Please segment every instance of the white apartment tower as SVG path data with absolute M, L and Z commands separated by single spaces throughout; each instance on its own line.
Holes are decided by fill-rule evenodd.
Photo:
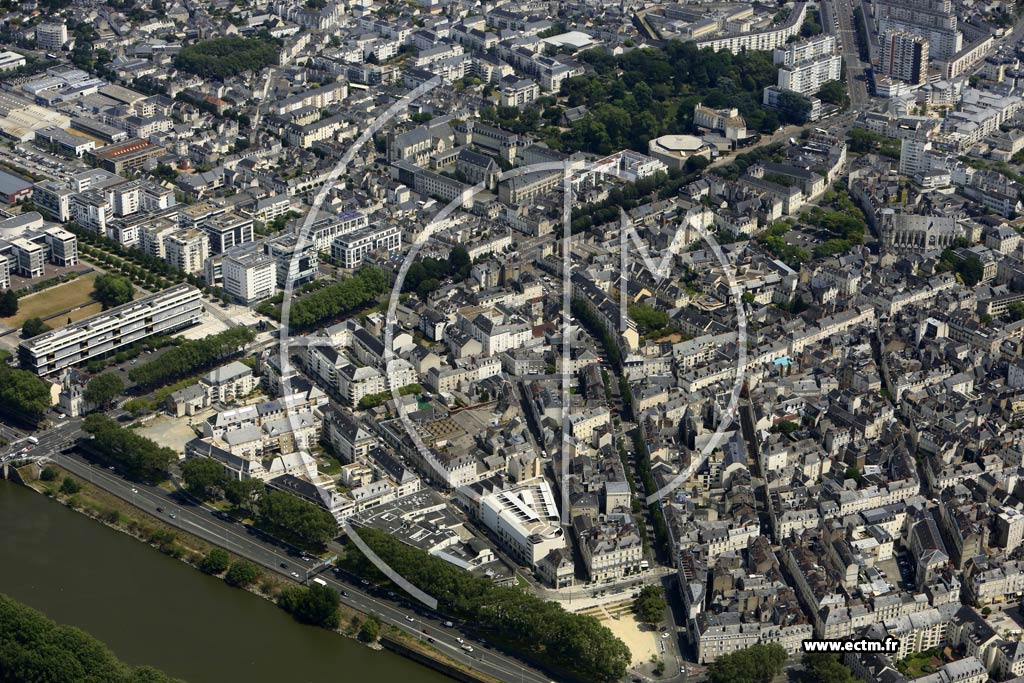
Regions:
M 923 84 L 927 79 L 927 71 L 929 52 L 929 44 L 926 38 L 902 31 L 890 31 L 880 36 L 880 45 L 882 53 L 880 67 L 883 73 L 889 77 L 915 85 Z

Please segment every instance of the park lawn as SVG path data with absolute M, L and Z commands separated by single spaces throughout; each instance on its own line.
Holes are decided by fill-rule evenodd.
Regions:
M 19 310 L 15 315 L 0 319 L 0 324 L 12 329 L 20 328 L 27 319 L 38 317 L 44 320 L 62 311 L 93 302 L 91 295 L 94 281 L 99 273 L 92 272 L 70 281 L 26 296 L 19 299 Z M 86 312 L 76 311 L 68 315 L 74 320 L 100 312 L 101 308 L 98 302 Z M 63 316 L 50 327 L 58 327 L 66 323 L 66 316 Z

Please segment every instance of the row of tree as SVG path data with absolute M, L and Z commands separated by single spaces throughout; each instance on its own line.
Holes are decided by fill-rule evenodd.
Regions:
M 133 667 L 118 660 L 104 644 L 79 629 L 58 624 L 46 618 L 43 614 L 4 595 L 0 595 L 0 683 L 99 681 L 106 683 L 174 683 L 178 681 L 151 667 Z
M 513 587 L 497 586 L 489 579 L 472 575 L 443 560 L 406 545 L 381 530 L 366 528 L 359 531 L 360 537 L 395 571 L 425 592 L 438 598 L 440 611 L 465 620 L 486 633 L 488 638 L 508 649 L 557 673 L 561 679 L 601 683 L 619 680 L 624 676 L 631 659 L 629 648 L 594 617 L 566 611 L 559 605 Z M 359 575 L 376 575 L 373 566 L 353 549 L 346 560 Z
M 156 387 L 190 375 L 200 370 L 211 367 L 239 351 L 254 340 L 256 334 L 253 328 L 240 326 L 197 340 L 185 340 L 176 347 L 150 361 L 132 368 L 129 372 L 129 379 L 144 387 Z
M 101 464 L 115 467 L 130 479 L 154 483 L 167 479 L 169 465 L 178 459 L 174 450 L 160 446 L 153 441 L 119 425 L 116 421 L 100 413 L 94 413 L 87 416 L 82 427 L 90 436 L 81 440 L 80 445 L 82 450 L 87 456 Z
M 216 499 L 223 496 L 236 507 L 255 517 L 260 526 L 280 538 L 304 547 L 321 547 L 337 534 L 337 523 L 330 513 L 290 493 L 267 489 L 261 481 L 253 479 L 239 480 L 227 476 L 222 465 L 210 458 L 194 457 L 182 464 L 182 476 L 186 489 L 193 495 L 204 500 Z
M 309 329 L 352 312 L 376 300 L 385 292 L 388 285 L 388 279 L 384 271 L 375 267 L 366 267 L 359 270 L 355 275 L 296 299 L 292 302 L 289 315 L 289 326 L 295 329 Z

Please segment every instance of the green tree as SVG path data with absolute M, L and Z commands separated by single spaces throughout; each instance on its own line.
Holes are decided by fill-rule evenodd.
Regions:
M 821 101 L 830 103 L 838 106 L 844 109 L 849 107 L 850 102 L 849 95 L 845 84 L 839 81 L 833 80 L 823 84 L 816 95 Z
M 106 408 L 115 398 L 124 392 L 124 384 L 120 377 L 113 373 L 105 373 L 91 378 L 82 394 L 85 401 L 101 408 Z
M 219 490 L 224 487 L 226 478 L 224 467 L 218 462 L 209 458 L 201 457 L 193 457 L 186 460 L 181 467 L 182 477 L 184 481 L 186 490 L 193 495 L 201 499 L 210 499 L 216 497 Z
M 768 683 L 782 671 L 787 658 L 787 653 L 781 645 L 773 643 L 766 645 L 757 645 L 721 656 L 708 667 L 708 680 L 712 683 Z
M 58 477 L 59 473 L 57 469 L 51 466 L 45 466 L 40 473 L 40 479 L 47 482 L 51 481 L 55 481 Z
M 129 378 L 136 383 L 148 387 L 160 386 L 193 374 L 200 370 L 217 365 L 238 352 L 255 339 L 255 332 L 253 328 L 240 326 L 197 340 L 185 340 L 155 359 L 132 368 L 129 372 Z
M 1024 301 L 1017 301 L 1009 304 L 1007 311 L 1008 318 L 1012 322 L 1018 321 L 1024 318 Z
M 151 440 L 123 427 L 110 418 L 100 413 L 94 413 L 87 416 L 81 428 L 91 436 L 80 441 L 80 448 L 89 457 L 103 465 L 115 466 L 131 479 L 152 482 L 158 482 L 166 479 L 170 463 L 177 460 L 177 455 L 172 449 L 160 446 Z
M 92 294 L 93 299 L 103 304 L 104 309 L 115 307 L 132 301 L 134 296 L 134 286 L 128 277 L 106 273 L 98 276 L 94 282 Z
M 337 522 L 329 512 L 292 494 L 280 491 L 268 490 L 261 496 L 258 506 L 258 522 L 288 540 L 307 546 L 322 546 L 337 534 Z
M 329 587 L 314 584 L 308 588 L 295 586 L 284 589 L 278 598 L 278 604 L 300 622 L 332 630 L 338 627 L 340 615 L 339 607 L 340 603 L 340 597 L 337 591 Z
M 380 636 L 380 623 L 373 617 L 369 617 L 367 620 L 363 622 L 359 630 L 358 635 L 359 640 L 366 643 L 372 643 L 377 641 Z
M 806 97 L 794 92 L 788 91 L 784 91 L 779 95 L 777 107 L 779 112 L 780 119 L 785 123 L 797 125 L 801 125 L 807 122 L 812 108 L 810 100 Z
M 849 668 L 842 663 L 839 655 L 828 653 L 804 653 L 801 660 L 802 670 L 797 678 L 802 683 L 857 683 L 858 679 L 854 676 Z
M 644 587 L 634 601 L 634 610 L 639 620 L 646 623 L 656 623 L 661 622 L 664 618 L 667 605 L 665 599 L 663 589 L 659 586 L 650 585 Z
M 251 562 L 243 560 L 237 560 L 231 564 L 225 576 L 225 580 L 229 585 L 237 587 L 244 588 L 256 582 L 261 577 L 261 572 L 259 568 Z
M 789 435 L 800 430 L 800 424 L 795 421 L 786 419 L 788 420 L 782 420 L 772 427 L 771 431 L 785 435 Z
M 81 490 L 81 485 L 73 478 L 67 475 L 62 482 L 60 489 L 60 493 L 67 495 L 73 495 L 77 493 Z
M 450 250 L 448 261 L 449 273 L 458 280 L 464 280 L 470 276 L 471 260 L 468 252 L 464 246 L 457 245 Z
M 23 337 L 27 339 L 37 336 L 49 331 L 51 328 L 38 317 L 33 317 L 28 319 L 23 323 L 22 332 Z
M 250 514 L 254 514 L 258 508 L 259 502 L 265 491 L 265 486 L 260 479 L 229 479 L 222 484 L 226 500 L 234 506 Z
M 394 570 L 425 592 L 441 596 L 439 610 L 473 623 L 479 628 L 492 634 L 509 649 L 557 672 L 573 672 L 575 678 L 593 683 L 609 683 L 623 678 L 630 660 L 629 649 L 594 617 L 566 611 L 559 605 L 513 587 L 498 586 L 485 577 L 476 577 L 442 560 L 405 544 L 381 530 L 366 528 L 359 531 L 360 537 Z M 373 565 L 357 552 L 351 552 L 343 560 L 351 571 L 363 576 L 374 576 Z
M 15 315 L 18 312 L 19 300 L 17 296 L 13 290 L 7 289 L 0 298 L 0 317 L 7 317 Z
M 648 304 L 639 304 L 628 307 L 628 315 L 636 322 L 639 333 L 646 336 L 651 333 L 659 331 L 666 327 L 670 321 L 667 313 Z
M 14 370 L 4 363 L 0 363 L 0 415 L 22 422 L 37 423 L 51 406 L 51 396 L 49 386 L 32 372 L 25 370 Z
M 230 562 L 230 557 L 227 552 L 219 548 L 212 548 L 203 558 L 199 564 L 200 570 L 208 574 L 214 575 L 222 573 L 228 569 Z
M 50 683 L 79 681 L 119 683 L 182 683 L 152 668 L 146 667 L 132 667 L 118 660 L 106 646 L 79 629 L 57 624 L 38 612 L 4 595 L 0 595 L 0 680 L 4 683 L 27 682 Z
M 200 42 L 182 49 L 175 58 L 175 66 L 180 69 L 207 78 L 217 78 L 222 79 L 249 71 L 258 71 L 277 62 L 279 49 L 274 42 L 259 38 L 225 37 Z

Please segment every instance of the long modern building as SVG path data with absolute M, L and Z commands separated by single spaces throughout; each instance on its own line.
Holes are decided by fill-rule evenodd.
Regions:
M 567 549 L 566 538 L 559 522 L 559 516 L 550 487 L 542 478 L 526 480 L 512 488 L 485 495 L 480 500 L 481 520 L 498 538 L 509 552 L 524 564 L 534 567 L 552 551 Z
M 22 342 L 18 350 L 22 368 L 31 369 L 39 375 L 46 375 L 75 364 L 80 363 L 151 336 L 165 334 L 197 324 L 202 314 L 201 291 L 188 284 L 181 284 L 166 290 L 109 310 Z

